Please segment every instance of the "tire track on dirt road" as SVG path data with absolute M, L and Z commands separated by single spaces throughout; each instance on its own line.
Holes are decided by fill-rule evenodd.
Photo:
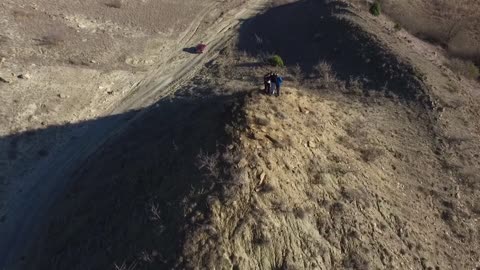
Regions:
M 206 31 L 202 37 L 196 36 L 199 23 L 203 22 L 203 16 L 195 21 L 190 29 L 192 33 L 186 33 L 179 42 L 175 53 L 157 69 L 137 84 L 135 89 L 122 101 L 109 111 L 109 115 L 114 116 L 105 121 L 93 121 L 87 124 L 83 134 L 74 139 L 71 138 L 62 151 L 40 161 L 37 166 L 21 181 L 26 184 L 22 193 L 11 191 L 6 203 L 7 219 L 0 226 L 0 269 L 5 270 L 17 269 L 21 268 L 21 258 L 27 254 L 33 243 L 39 236 L 45 225 L 48 210 L 56 199 L 64 190 L 74 177 L 73 175 L 86 159 L 100 149 L 107 140 L 121 133 L 128 128 L 130 124 L 143 116 L 148 110 L 149 106 L 175 92 L 178 87 L 192 78 L 197 71 L 207 62 L 216 57 L 224 44 L 234 36 L 234 32 L 243 20 L 252 16 L 261 11 L 270 0 L 253 0 L 247 2 L 232 14 L 228 14 Z M 208 43 L 210 48 L 203 54 L 199 55 L 185 54 L 182 50 L 187 43 L 192 44 L 202 41 Z M 217 2 L 212 8 L 222 4 Z M 207 9 L 202 16 L 209 14 Z

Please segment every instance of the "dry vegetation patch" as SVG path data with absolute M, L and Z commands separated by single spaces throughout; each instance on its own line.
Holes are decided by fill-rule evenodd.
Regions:
M 426 0 L 410 0 L 404 1 L 382 0 L 378 2 L 382 6 L 382 11 L 395 21 L 395 28 L 397 31 L 402 28 L 423 39 L 431 42 L 443 46 L 452 57 L 448 65 L 456 72 L 468 78 L 477 79 L 480 74 L 478 66 L 480 65 L 480 2 L 472 0 L 461 0 L 457 1 L 441 0 L 432 1 Z
M 479 59 L 480 55 L 480 2 L 473 0 L 461 0 L 457 1 L 441 0 L 432 1 L 424 0 L 411 0 L 403 1 L 381 0 L 382 6 L 385 12 L 404 27 L 413 33 L 425 38 L 438 42 L 446 46 L 453 55 Z

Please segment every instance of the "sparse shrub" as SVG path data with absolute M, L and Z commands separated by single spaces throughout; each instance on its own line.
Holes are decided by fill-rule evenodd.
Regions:
M 253 232 L 253 243 L 257 245 L 264 246 L 262 245 L 267 245 L 270 241 L 268 237 L 260 228 L 256 228 Z
M 362 85 L 361 81 L 357 78 L 355 78 L 351 77 L 349 81 L 348 88 L 348 89 L 351 94 L 360 96 L 363 95 Z
M 303 219 L 306 217 L 306 211 L 301 207 L 296 207 L 293 209 L 293 213 L 296 218 Z
M 320 61 L 314 68 L 314 70 L 318 72 L 323 79 L 327 79 L 327 77 L 331 76 L 332 72 L 332 68 L 330 64 L 324 61 Z
M 399 23 L 395 23 L 394 28 L 395 31 L 399 31 L 403 28 L 402 27 Z
M 264 183 L 261 187 L 259 191 L 262 193 L 269 193 L 274 191 L 274 187 L 270 184 L 268 183 Z
M 272 202 L 272 209 L 275 211 L 282 213 L 288 213 L 288 209 L 286 204 L 282 201 L 274 201 L 276 202 Z
M 478 67 L 471 61 L 467 60 L 463 60 L 458 58 L 454 58 L 449 61 L 448 65 L 452 70 L 453 71 L 467 78 L 472 79 L 476 79 L 480 77 L 480 71 Z
M 154 257 L 148 252 L 146 251 L 142 251 L 139 255 L 139 260 L 144 262 L 151 263 L 154 261 Z
M 369 268 L 369 263 L 363 256 L 356 252 L 351 252 L 348 256 L 344 258 L 343 263 L 344 267 L 347 269 L 366 270 L 370 269 Z
M 361 121 L 355 121 L 346 124 L 344 129 L 346 133 L 347 133 L 349 137 L 359 139 L 357 140 L 362 140 L 368 137 L 368 133 L 365 129 L 365 123 Z
M 374 2 L 370 7 L 370 13 L 375 16 L 379 16 L 381 13 L 381 7 L 379 2 Z
M 366 162 L 370 162 L 374 161 L 378 158 L 383 155 L 383 151 L 381 149 L 370 147 L 371 148 L 361 149 L 360 151 L 362 159 Z
M 256 43 L 260 45 L 261 44 L 263 44 L 263 39 L 259 36 L 257 34 L 253 35 L 255 36 L 255 39 Z
M 459 174 L 459 175 L 461 179 L 461 183 L 473 191 L 480 190 L 480 174 L 478 170 L 470 168 L 463 168 Z
M 206 171 L 207 175 L 208 175 L 216 179 L 218 179 L 220 175 L 220 170 L 218 165 L 220 153 L 216 152 L 215 154 L 211 155 L 206 154 L 201 151 L 198 155 L 197 160 L 197 165 L 199 169 L 204 170 Z
M 161 216 L 161 211 L 159 206 L 158 205 L 158 204 L 151 203 L 149 206 L 148 210 L 150 214 L 149 216 L 150 220 L 155 221 L 160 221 L 162 219 Z
M 448 223 L 453 222 L 455 218 L 453 212 L 449 209 L 442 211 L 441 216 L 441 217 L 444 221 Z
M 333 71 L 330 63 L 324 61 L 320 61 L 315 67 L 314 65 L 314 70 L 319 74 L 319 78 L 323 81 L 325 87 L 330 88 L 328 87 L 333 87 L 337 82 L 336 75 Z
M 114 0 L 110 1 L 111 2 L 104 4 L 108 7 L 113 8 L 117 8 L 117 9 L 122 7 L 123 3 L 122 0 Z
M 258 125 L 262 126 L 266 126 L 269 125 L 270 121 L 268 118 L 260 117 L 256 117 L 255 119 L 255 123 Z
M 325 185 L 326 183 L 326 182 L 325 178 L 324 178 L 322 173 L 318 173 L 314 175 L 311 179 L 311 183 L 315 185 Z
M 38 45 L 45 46 L 54 46 L 58 45 L 63 42 L 64 42 L 65 38 L 63 33 L 59 31 L 54 31 L 50 33 L 37 40 L 38 41 Z
M 301 66 L 297 63 L 291 70 L 291 72 L 297 80 L 303 77 L 302 70 Z
M 278 55 L 273 55 L 268 58 L 268 63 L 273 66 L 280 67 L 285 67 L 283 59 Z
M 338 215 L 344 212 L 344 208 L 345 208 L 343 204 L 343 203 L 340 202 L 336 202 L 332 204 L 330 208 L 332 216 L 333 215 Z

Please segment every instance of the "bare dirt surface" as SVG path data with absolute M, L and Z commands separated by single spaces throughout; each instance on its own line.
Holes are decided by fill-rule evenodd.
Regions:
M 445 66 L 446 52 L 400 29 L 386 17 L 373 17 L 365 10 L 346 1 L 276 1 L 268 10 L 251 18 L 266 2 L 252 1 L 239 6 L 205 29 L 202 36 L 183 36 L 184 44 L 206 41 L 213 46 L 205 56 L 173 55 L 156 69 L 148 72 L 107 116 L 91 121 L 26 134 L 20 138 L 34 140 L 66 128 L 79 133 L 54 158 L 48 155 L 31 174 L 33 179 L 49 179 L 48 183 L 11 197 L 21 199 L 10 206 L 21 214 L 2 218 L 2 232 L 16 232 L 9 239 L 14 251 L 8 255 L 13 268 L 37 269 L 476 269 L 480 267 L 480 202 L 479 83 L 459 76 Z M 266 96 L 260 91 L 263 74 L 273 69 L 286 77 L 281 97 Z M 280 54 L 288 66 L 272 68 L 264 64 L 270 52 Z M 41 220 L 49 220 L 44 226 L 31 226 Z M 34 238 L 30 249 L 22 242 Z M 272 25 L 278 28 L 284 31 L 272 31 Z M 20 203 L 27 200 L 38 205 Z

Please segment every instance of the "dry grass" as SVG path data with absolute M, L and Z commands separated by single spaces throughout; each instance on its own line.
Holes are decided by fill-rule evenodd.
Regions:
M 386 0 L 381 0 L 382 10 L 395 21 L 411 33 L 428 40 L 444 45 L 452 55 L 463 58 L 474 59 L 480 62 L 480 1 L 472 0 L 459 0 L 455 1 L 447 0 L 408 0 L 404 1 Z

